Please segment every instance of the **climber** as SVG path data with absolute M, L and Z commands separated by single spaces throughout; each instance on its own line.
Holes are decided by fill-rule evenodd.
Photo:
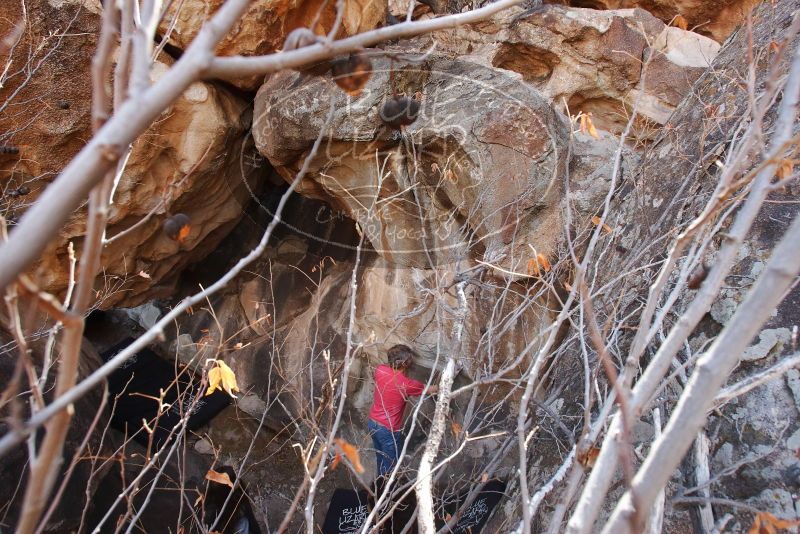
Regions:
M 413 357 L 417 354 L 406 345 L 395 345 L 388 350 L 388 364 L 382 364 L 377 367 L 374 374 L 375 386 L 373 404 L 369 415 L 368 426 L 376 450 L 377 466 L 377 478 L 380 479 L 388 474 L 397 462 L 405 440 L 402 430 L 403 417 L 407 398 L 419 396 L 425 393 L 436 394 L 439 386 L 433 385 L 427 387 L 423 384 L 408 377 L 404 374 L 411 366 Z

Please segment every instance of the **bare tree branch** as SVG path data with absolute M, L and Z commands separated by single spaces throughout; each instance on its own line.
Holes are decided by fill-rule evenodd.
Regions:
M 229 57 L 220 62 L 213 58 L 213 49 L 249 5 L 249 0 L 228 0 L 203 28 L 186 51 L 165 76 L 141 93 L 128 99 L 25 213 L 6 243 L 0 244 L 0 287 L 4 287 L 38 257 L 69 215 L 84 200 L 91 189 L 123 154 L 125 149 L 192 83 L 204 77 L 231 76 L 235 77 L 267 73 L 286 68 L 297 67 L 363 48 L 387 40 L 409 37 L 482 20 L 518 3 L 522 0 L 501 0 L 474 11 L 421 21 L 404 23 L 371 31 L 324 45 L 320 44 L 261 57 L 245 58 Z
M 800 248 L 796 246 L 800 236 L 800 218 L 797 218 L 776 247 L 767 267 L 733 317 L 705 356 L 701 358 L 661 438 L 656 443 L 634 479 L 633 488 L 643 509 L 648 509 L 659 491 L 664 487 L 694 438 L 705 422 L 708 410 L 721 386 L 739 360 L 742 353 L 778 304 L 800 270 Z M 784 96 L 784 107 L 780 122 L 794 121 L 800 83 L 800 52 L 799 50 Z M 614 513 L 605 527 L 603 532 L 630 532 L 630 497 L 627 492 L 615 509 Z

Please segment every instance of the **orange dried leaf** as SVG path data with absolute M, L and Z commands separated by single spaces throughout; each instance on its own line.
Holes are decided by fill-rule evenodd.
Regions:
M 688 21 L 681 15 L 676 15 L 672 22 L 672 25 L 679 28 L 683 30 L 688 30 Z
M 356 472 L 360 474 L 364 472 L 364 468 L 360 460 L 360 456 L 358 450 L 355 446 L 340 438 L 336 438 L 336 442 L 344 455 L 353 466 Z
M 591 114 L 589 114 L 586 118 L 586 122 L 587 128 L 589 135 L 590 135 L 596 139 L 599 139 L 599 135 L 595 127 L 591 118 Z
M 750 534 L 775 534 L 778 529 L 786 529 L 800 525 L 800 520 L 787 520 L 781 519 L 767 512 L 759 512 L 755 518 L 753 524 L 748 532 Z
M 795 161 L 791 159 L 782 159 L 777 171 L 777 176 L 782 180 L 789 178 L 793 173 Z
M 549 261 L 543 254 L 539 253 L 538 253 L 536 258 L 537 262 L 542 268 L 545 272 L 550 272 L 552 268 L 552 267 Z
M 602 227 L 605 232 L 609 234 L 613 231 L 611 227 L 607 224 L 603 223 L 602 222 L 601 218 L 598 216 L 593 216 L 591 219 L 592 223 L 598 226 L 602 224 Z
M 530 258 L 527 263 L 527 274 L 531 276 L 538 276 L 540 273 L 539 265 L 536 258 Z
M 213 470 L 209 470 L 205 476 L 206 479 L 217 483 L 226 485 L 233 488 L 233 484 L 228 474 L 224 473 L 217 472 Z
M 191 225 L 185 224 L 187 225 L 182 226 L 179 231 L 178 233 L 177 240 L 179 243 L 184 243 L 189 234 L 191 229 Z
M 341 461 L 341 455 L 337 453 L 332 461 L 330 465 L 330 470 L 334 470 L 337 468 Z
M 455 437 L 461 436 L 460 435 L 463 429 L 462 425 L 454 421 L 452 422 L 451 423 L 451 429 Z
M 775 41 L 771 41 L 770 46 L 771 51 L 775 53 L 779 53 L 780 49 L 780 48 L 779 44 Z

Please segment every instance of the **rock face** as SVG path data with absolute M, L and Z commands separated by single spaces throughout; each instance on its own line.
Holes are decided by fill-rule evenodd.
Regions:
M 319 0 L 257 0 L 252 2 L 246 13 L 233 29 L 218 45 L 217 53 L 224 56 L 235 55 L 253 56 L 271 53 L 282 48 L 286 37 L 294 28 L 305 27 L 312 28 L 318 35 L 327 35 L 332 28 L 336 17 L 336 3 Z M 159 27 L 160 35 L 167 35 L 170 44 L 184 50 L 199 32 L 203 24 L 223 4 L 223 0 L 187 0 L 171 4 L 167 15 Z M 386 20 L 387 2 L 379 0 L 345 0 L 341 28 L 338 36 L 342 37 L 373 29 Z M 250 90 L 256 90 L 261 82 L 261 77 L 231 80 L 239 87 Z
M 366 251 L 354 278 L 359 290 L 351 329 L 348 290 L 354 252 L 350 241 L 349 263 L 325 267 L 326 277 L 316 285 L 302 312 L 276 327 L 283 376 L 292 377 L 292 389 L 300 399 L 318 396 L 326 368 L 319 355 L 325 346 L 334 362 L 342 361 L 349 332 L 359 349 L 348 381 L 350 417 L 363 420 L 371 402 L 371 373 L 393 343 L 412 343 L 419 353 L 418 369 L 439 369 L 451 344 L 455 316 L 442 309 L 456 310 L 461 304 L 454 292 L 436 299 L 436 290 L 475 276 L 484 282 L 466 292 L 466 318 L 459 358 L 467 378 L 504 368 L 533 341 L 553 317 L 548 294 L 530 278 L 530 258 L 540 254 L 554 263 L 564 251 L 564 214 L 568 203 L 573 219 L 586 223 L 608 192 L 617 140 L 603 133 L 598 140 L 579 133 L 570 135 L 571 124 L 533 87 L 508 70 L 436 54 L 417 65 L 397 66 L 392 74 L 387 61 L 373 54 L 374 73 L 359 97 L 348 97 L 326 78 L 285 71 L 272 76 L 257 94 L 253 134 L 259 150 L 287 181 L 292 181 L 321 130 L 323 142 L 297 189 L 301 195 L 324 200 L 333 210 L 358 223 Z M 389 90 L 415 97 L 421 103 L 418 118 L 400 131 L 389 127 L 380 118 L 384 104 L 395 98 Z M 268 283 L 255 279 L 244 284 L 239 300 L 264 301 Z M 483 401 L 504 399 L 509 391 L 501 387 L 485 391 Z M 638 158 L 625 149 L 621 173 L 627 176 Z M 570 168 L 569 197 L 562 179 Z M 302 408 L 296 399 L 284 404 Z M 494 307 L 501 293 L 503 304 Z
M 632 137 L 639 140 L 651 139 L 718 53 L 719 45 L 707 37 L 665 25 L 642 8 L 607 11 L 547 6 L 537 11 L 511 10 L 499 15 L 490 23 L 472 25 L 436 34 L 435 41 L 450 51 L 475 61 L 518 72 L 526 82 L 534 86 L 560 110 L 575 115 L 579 112 L 591 113 L 596 127 L 616 133 L 623 132 L 633 109 L 637 108 L 640 119 L 635 122 Z
M 113 456 L 113 450 L 102 439 L 102 430 L 108 423 L 108 411 L 102 411 L 104 393 L 103 386 L 97 386 L 75 404 L 75 416 L 67 434 L 64 448 L 65 460 L 57 474 L 56 490 L 64 483 L 62 499 L 55 508 L 47 525 L 41 531 L 54 533 L 77 531 L 82 519 L 82 511 L 93 501 L 98 482 L 112 467 L 94 459 L 75 462 L 70 478 L 65 478 L 76 455 L 85 454 L 87 450 L 95 454 L 95 458 Z M 0 478 L 4 483 L 0 485 L 0 499 L 4 504 L 2 526 L 15 525 L 19 518 L 22 508 L 24 492 L 19 490 L 21 481 L 26 481 L 29 476 L 29 450 L 24 444 L 16 447 L 0 459 Z M 81 351 L 78 373 L 81 379 L 85 377 L 101 363 L 100 357 L 92 344 L 85 341 Z M 10 429 L 9 423 L 22 414 L 29 416 L 28 407 L 23 403 L 12 403 L 0 406 L 0 431 L 4 436 Z M 0 379 L 4 385 L 12 384 L 16 359 L 9 357 L 11 353 L 6 351 L 0 359 Z M 5 325 L 0 325 L 0 341 L 5 348 L 14 344 L 12 335 L 6 330 Z M 54 377 L 52 372 L 44 388 L 47 402 L 51 401 L 54 388 Z M 35 354 L 42 354 L 46 340 L 42 338 L 29 346 Z M 94 422 L 95 432 L 87 436 Z
M 685 19 L 690 29 L 704 35 L 709 36 L 719 42 L 723 42 L 745 19 L 747 15 L 758 2 L 754 0 L 719 0 L 715 1 L 695 0 L 549 0 L 545 3 L 562 4 L 578 7 L 597 9 L 614 9 L 638 7 L 648 11 L 663 21 L 668 23 L 679 15 Z
M 391 263 L 424 268 L 478 254 L 498 258 L 515 256 L 513 250 L 531 245 L 544 254 L 552 254 L 555 244 L 545 229 L 559 227 L 561 214 L 558 206 L 563 186 L 554 179 L 566 164 L 567 124 L 534 89 L 518 84 L 515 77 L 501 71 L 436 56 L 417 68 L 402 68 L 393 73 L 395 87 L 422 100 L 419 118 L 402 133 L 383 124 L 378 111 L 390 97 L 388 61 L 374 58 L 375 71 L 365 91 L 353 100 L 322 78 L 307 78 L 299 73 L 282 72 L 268 80 L 257 96 L 253 133 L 258 148 L 289 182 L 325 122 L 330 106 L 336 108 L 329 128 L 325 128 L 325 144 L 300 187 L 300 193 L 327 201 L 359 223 L 374 249 Z M 278 87 L 292 87 L 291 98 L 276 96 Z
M 364 427 L 373 392 L 372 373 L 395 342 L 417 348 L 416 378 L 427 378 L 455 349 L 461 366 L 457 386 L 503 368 L 512 381 L 530 361 L 558 310 L 571 275 L 565 228 L 579 245 L 607 194 L 614 206 L 593 279 L 611 295 L 607 307 L 624 315 L 645 295 L 653 262 L 669 228 L 685 223 L 714 188 L 715 166 L 735 120 L 746 115 L 746 92 L 739 86 L 746 39 L 740 34 L 721 51 L 712 39 L 663 24 L 675 10 L 695 24 L 712 19 L 707 32 L 720 40 L 746 2 L 718 3 L 712 17 L 707 3 L 646 3 L 614 2 L 581 2 L 581 7 L 628 8 L 606 11 L 550 6 L 529 13 L 519 8 L 489 21 L 388 48 L 399 60 L 368 51 L 375 71 L 359 96 L 347 96 L 329 78 L 294 72 L 275 73 L 259 88 L 253 113 L 242 94 L 219 83 L 195 83 L 135 145 L 112 206 L 99 298 L 103 308 L 151 303 L 123 315 L 148 326 L 170 305 L 169 298 L 209 284 L 258 241 L 286 184 L 261 187 L 266 159 L 284 182 L 292 182 L 321 131 L 323 140 L 264 255 L 204 306 L 181 318 L 156 350 L 199 366 L 209 358 L 223 358 L 236 374 L 242 397 L 192 445 L 197 452 L 236 466 L 257 434 L 255 452 L 244 478 L 259 488 L 256 506 L 276 524 L 302 481 L 303 465 L 289 442 L 304 444 L 329 421 L 331 392 L 347 379 L 341 436 L 365 452 L 372 446 Z M 9 78 L 3 97 L 19 89 L 19 113 L 0 113 L 1 142 L 19 147 L 19 154 L 0 155 L 5 214 L 13 218 L 29 204 L 89 136 L 89 59 L 94 42 L 65 40 L 29 85 Z M 790 516 L 799 437 L 800 374 L 794 373 L 731 402 L 710 424 L 712 475 L 722 473 L 719 495 L 746 501 L 759 508 Z M 530 435 L 541 483 L 562 460 L 564 432 L 548 420 L 581 421 L 584 353 L 568 336 L 534 396 L 541 422 L 557 437 Z M 726 288 L 686 349 L 698 354 L 722 328 L 779 236 L 782 221 L 797 215 L 791 190 L 764 211 Z M 315 0 L 290 2 L 259 0 L 218 50 L 220 54 L 263 54 L 280 47 L 287 32 L 321 13 L 316 32 L 330 28 L 332 6 Z M 453 424 L 477 413 L 468 432 L 504 435 L 520 388 L 500 383 L 477 387 L 451 403 Z M 800 296 L 794 290 L 747 352 L 742 371 L 774 362 L 788 351 Z M 84 1 L 31 7 L 31 42 L 70 23 L 96 31 L 100 4 Z M 38 268 L 38 282 L 58 293 L 67 283 L 66 242 L 80 246 L 86 212 L 77 212 Z M 174 2 L 161 30 L 175 47 L 186 48 L 205 18 L 222 3 Z M 788 2 L 756 26 L 761 71 L 770 59 L 769 44 L 783 32 L 798 1 Z M 383 3 L 347 1 L 342 35 L 376 27 L 385 17 Z M 466 445 L 457 472 L 483 468 L 486 457 L 504 454 L 500 436 Z M 385 123 L 384 105 L 402 94 L 420 104 L 419 116 L 400 130 Z M 622 150 L 616 190 L 610 191 L 619 139 L 633 105 L 643 114 L 629 141 L 645 142 Z M 191 230 L 182 244 L 162 232 L 162 221 L 179 212 L 189 216 Z M 420 404 L 417 432 L 409 439 L 419 455 L 432 405 Z M 591 114 L 599 138 L 580 133 L 566 112 Z M 317 503 L 324 502 L 336 483 L 352 484 L 347 470 L 326 475 Z M 664 531 L 684 532 L 688 514 L 670 509 Z M 496 462 L 501 475 L 515 479 L 515 454 Z M 460 289 L 466 302 L 461 344 L 453 349 L 461 304 Z M 634 434 L 642 444 L 653 435 L 648 421 L 638 421 Z M 435 39 L 437 51 L 417 62 L 402 59 L 426 49 Z M 442 0 L 433 11 L 447 11 L 460 2 Z M 372 452 L 365 453 L 366 480 L 370 480 Z M 341 369 L 346 353 L 353 357 L 347 377 Z M 443 450 L 458 445 L 448 429 Z M 550 285 L 537 276 L 552 265 Z M 165 76 L 168 57 L 152 73 Z M 735 478 L 724 470 L 742 463 Z M 626 347 L 627 329 L 614 343 Z M 251 79 L 238 86 L 255 90 Z M 265 431 L 254 430 L 263 416 Z
M 271 77 L 257 96 L 254 134 L 258 148 L 288 181 L 294 176 L 320 129 L 324 135 L 323 147 L 298 189 L 304 195 L 322 199 L 356 221 L 379 257 L 366 260 L 355 276 L 359 288 L 352 334 L 362 349 L 349 378 L 348 405 L 351 421 L 361 421 L 371 399 L 370 373 L 391 343 L 411 341 L 421 351 L 420 368 L 436 367 L 437 347 L 447 347 L 452 319 L 432 325 L 428 298 L 434 275 L 450 276 L 480 261 L 517 256 L 512 244 L 530 245 L 556 259 L 562 251 L 561 216 L 527 203 L 504 240 L 505 218 L 491 216 L 499 208 L 488 195 L 513 184 L 492 175 L 519 165 L 542 165 L 547 172 L 561 172 L 545 152 L 526 154 L 539 138 L 525 126 L 556 136 L 553 151 L 566 145 L 568 137 L 557 138 L 563 119 L 539 104 L 538 90 L 552 100 L 566 99 L 571 111 L 590 111 L 599 128 L 619 132 L 621 121 L 607 120 L 638 98 L 651 125 L 668 125 L 643 134 L 648 143 L 641 166 L 632 158 L 633 172 L 622 177 L 613 204 L 610 236 L 604 242 L 597 283 L 621 283 L 610 299 L 620 310 L 646 292 L 648 276 L 618 276 L 642 268 L 661 232 L 682 223 L 714 189 L 714 160 L 734 121 L 745 114 L 746 92 L 734 82 L 743 67 L 744 36 L 738 35 L 717 58 L 718 46 L 708 38 L 666 26 L 642 10 L 598 12 L 553 7 L 520 18 L 507 29 L 498 21 L 438 34 L 439 51 L 461 53 L 459 59 L 434 55 L 419 66 L 397 66 L 390 82 L 381 61 L 362 95 L 349 99 L 325 79 L 286 72 Z M 786 387 L 778 381 L 742 397 L 710 422 L 712 477 L 746 458 L 758 463 L 739 472 L 748 482 L 724 481 L 715 490 L 789 518 L 793 487 L 785 474 L 796 467 L 797 375 L 791 375 Z M 315 344 L 331 347 L 334 359 L 344 351 L 349 302 L 339 303 L 349 279 L 347 269 L 332 268 L 303 312 L 290 320 L 286 342 L 289 371 L 319 376 L 325 369 Z M 551 204 L 570 202 L 585 221 L 607 190 L 596 183 L 609 175 L 614 144 L 602 137 L 600 141 L 582 139 L 571 149 L 570 199 L 564 189 L 545 188 L 547 173 L 527 175 L 529 189 L 513 189 L 505 197 L 529 202 L 528 190 Z M 776 204 L 765 210 L 727 288 L 689 344 L 697 354 L 720 330 L 747 288 L 733 287 L 733 280 L 756 277 L 780 232 L 774 221 L 788 220 L 797 213 L 792 204 Z M 480 342 L 493 314 L 482 306 L 498 296 L 470 290 L 463 360 L 469 375 L 478 374 L 494 361 L 507 362 L 552 316 L 527 310 L 494 352 Z M 397 238 L 396 229 L 434 228 L 419 211 L 397 209 L 388 216 L 371 215 L 370 207 L 397 198 L 424 209 L 442 207 L 461 216 L 458 223 L 467 230 L 457 238 L 430 235 L 435 262 L 420 254 L 397 254 L 421 243 Z M 749 350 L 743 365 L 768 365 L 790 349 L 790 312 L 799 304 L 794 290 Z M 556 398 L 547 406 L 565 418 L 580 417 L 580 384 L 572 380 L 583 377 L 580 350 L 578 346 L 550 370 Z M 419 99 L 422 112 L 401 134 L 383 127 L 378 112 L 390 88 Z M 475 86 L 501 87 L 502 98 L 530 103 L 535 113 L 506 121 L 499 115 L 497 129 L 482 128 L 495 120 L 496 103 Z M 762 20 L 754 38 L 764 52 L 789 24 L 792 6 L 786 6 Z M 687 512 L 672 509 L 667 516 L 666 531 L 682 531 L 691 520 Z M 548 450 L 552 443 L 539 443 L 536 450 L 556 467 L 564 459 Z M 643 443 L 653 437 L 649 421 L 638 422 L 635 437 Z M 435 98 L 439 87 L 452 94 L 458 73 L 458 102 Z M 317 394 L 307 378 L 295 381 L 302 398 Z M 528 84 L 507 82 L 503 69 L 517 71 Z M 357 423 L 347 428 L 356 443 L 366 443 Z M 649 74 L 643 80 L 640 61 L 629 58 L 649 58 Z M 290 87 L 291 97 L 283 101 L 275 96 L 279 87 Z M 514 160 L 491 146 L 514 147 Z M 482 196 L 465 196 L 463 189 L 489 191 Z M 525 267 L 513 262 L 501 266 L 511 271 Z M 520 295 L 532 289 L 518 280 Z M 448 296 L 443 299 L 451 309 L 458 303 Z M 438 152 L 427 148 L 444 144 L 448 150 Z M 408 164 L 408 153 L 418 161 L 418 168 Z M 710 162 L 698 171 L 693 170 L 699 160 Z M 414 185 L 418 196 L 402 196 Z M 689 475 L 679 483 L 694 484 Z M 748 435 L 737 434 L 746 424 Z M 463 265 L 448 262 L 461 257 Z M 553 474 L 544 470 L 541 481 Z
M 296 431 L 290 417 L 300 421 L 326 421 L 329 412 L 324 401 L 330 398 L 330 380 L 343 381 L 342 364 L 347 347 L 351 305 L 355 306 L 352 331 L 352 363 L 348 377 L 345 419 L 340 435 L 362 451 L 367 481 L 373 474 L 371 439 L 366 432 L 366 417 L 372 398 L 372 375 L 377 364 L 384 363 L 386 349 L 397 342 L 410 343 L 421 353 L 415 364 L 415 378 L 426 379 L 431 368 L 440 368 L 447 353 L 453 324 L 452 318 L 442 312 L 430 290 L 455 273 L 448 265 L 429 270 L 392 265 L 374 252 L 364 251 L 359 265 L 354 265 L 354 250 L 360 239 L 349 219 L 334 217 L 324 203 L 297 196 L 290 201 L 277 239 L 259 262 L 212 300 L 207 307 L 181 319 L 175 334 L 169 333 L 161 349 L 165 355 L 178 354 L 196 363 L 212 357 L 224 358 L 234 371 L 242 392 L 234 413 L 222 414 L 211 423 L 208 433 L 223 463 L 238 466 L 256 424 L 266 409 L 265 431 L 258 435 L 257 454 L 280 458 L 280 465 L 264 462 L 247 471 L 246 480 L 271 489 L 257 497 L 257 508 L 266 512 L 271 524 L 280 519 L 299 482 L 302 469 L 299 457 L 286 446 L 278 446 L 287 436 L 274 437 L 276 433 L 292 432 L 294 441 L 307 442 L 305 422 Z M 551 312 L 536 301 L 527 301 L 525 295 L 536 290 L 521 283 L 512 284 L 514 291 L 500 307 L 496 302 L 504 287 L 487 271 L 480 290 L 468 289 L 468 319 L 464 327 L 466 341 L 458 358 L 466 365 L 457 383 L 464 386 L 471 376 L 508 364 L 508 358 L 534 339 L 539 329 L 551 320 Z M 230 256 L 227 247 L 248 248 L 265 218 L 252 208 L 219 250 L 206 259 L 206 265 Z M 334 487 L 349 484 L 346 470 L 328 474 L 319 499 L 324 502 Z M 481 391 L 480 403 L 503 402 L 509 388 L 502 387 Z M 453 401 L 454 417 L 461 417 L 467 407 L 467 399 Z M 354 304 L 349 296 L 354 267 L 359 292 Z M 418 455 L 424 435 L 418 428 L 412 439 Z M 195 449 L 210 455 L 210 442 L 199 441 Z M 492 329 L 497 345 L 487 345 L 486 329 Z M 472 448 L 468 462 L 480 461 L 481 453 Z M 421 408 L 429 418 L 434 405 L 429 400 Z M 324 505 L 314 512 L 320 522 L 325 511 Z M 446 299 L 449 306 L 458 306 L 456 297 Z M 438 342 L 441 349 L 436 363 Z
M 110 241 L 103 250 L 104 278 L 98 282 L 100 306 L 132 305 L 153 297 L 171 294 L 174 279 L 183 267 L 210 252 L 241 217 L 243 207 L 260 184 L 260 163 L 252 153 L 252 142 L 244 142 L 251 115 L 247 102 L 218 85 L 198 82 L 192 85 L 135 144 L 114 196 L 107 235 Z M 64 38 L 56 43 L 50 37 L 43 51 L 54 50 L 50 57 L 34 59 L 43 63 L 27 82 L 22 71 L 9 77 L 2 92 L 14 112 L 0 113 L 0 130 L 6 133 L 4 142 L 19 149 L 19 154 L 0 155 L 0 181 L 3 185 L 4 215 L 13 222 L 50 182 L 90 136 L 90 66 L 95 42 Z M 12 73 L 26 62 L 28 46 L 42 42 L 50 31 L 79 26 L 91 32 L 99 26 L 99 5 L 88 1 L 53 7 L 42 1 L 30 7 L 29 30 L 12 56 Z M 34 271 L 42 288 L 59 294 L 67 287 L 69 275 L 68 242 L 74 242 L 78 255 L 86 218 L 85 208 L 75 213 Z M 162 222 L 171 214 L 183 212 L 191 218 L 191 231 L 182 244 L 170 239 L 161 231 Z M 166 57 L 154 67 L 151 77 L 157 79 L 166 73 L 170 59 Z
M 646 294 L 654 275 L 642 259 L 665 255 L 668 244 L 656 245 L 662 235 L 685 228 L 700 212 L 713 193 L 720 171 L 716 160 L 725 158 L 725 149 L 748 107 L 747 89 L 736 81 L 747 68 L 747 34 L 741 31 L 723 47 L 709 71 L 701 77 L 670 119 L 670 128 L 664 128 L 644 154 L 632 180 L 624 180 L 612 204 L 610 225 L 618 230 L 601 245 L 607 249 L 602 266 L 598 267 L 598 286 L 609 282 L 621 273 L 632 273 L 611 287 L 606 309 L 633 309 L 635 302 L 619 295 L 624 291 L 635 300 Z M 797 372 L 768 382 L 711 413 L 705 428 L 710 442 L 712 492 L 742 502 L 785 518 L 795 518 L 793 495 L 797 490 L 797 454 L 800 444 Z M 768 261 L 771 251 L 793 219 L 798 216 L 796 184 L 772 193 L 762 208 L 717 299 L 688 342 L 687 352 L 679 354 L 679 364 L 703 352 L 722 330 Z M 791 338 L 800 302 L 800 291 L 796 286 L 784 299 L 741 358 L 741 363 L 727 383 L 734 383 L 793 354 Z M 780 42 L 800 5 L 794 1 L 775 6 L 765 3 L 754 14 L 753 44 L 758 57 L 756 86 L 760 85 L 777 60 L 770 43 Z M 571 357 L 560 360 L 555 375 L 560 383 L 580 372 L 581 359 Z M 678 530 L 691 522 L 690 512 L 674 507 L 665 520 Z M 673 310 L 672 325 L 692 301 L 696 292 L 687 289 Z M 692 459 L 688 459 L 683 475 L 672 479 L 685 488 L 694 486 Z M 684 378 L 674 375 L 659 398 L 678 396 Z M 737 516 L 727 526 L 731 532 L 746 532 L 753 520 Z M 721 239 L 713 239 L 703 258 L 712 264 L 721 244 Z M 714 512 L 718 519 L 731 510 L 714 506 Z M 766 132 L 773 128 L 774 114 L 770 114 L 764 126 Z M 777 66 L 785 73 L 788 61 L 785 55 Z M 794 51 L 799 43 L 796 37 L 785 49 Z M 564 412 L 579 413 L 580 402 Z

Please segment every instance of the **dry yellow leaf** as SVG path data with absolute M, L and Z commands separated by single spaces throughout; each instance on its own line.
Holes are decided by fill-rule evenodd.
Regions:
M 672 22 L 672 25 L 679 28 L 683 30 L 688 30 L 688 21 L 681 15 L 676 15 Z
M 226 485 L 233 488 L 233 484 L 228 474 L 226 473 L 221 473 L 210 469 L 205 476 L 206 479 L 217 483 Z
M 546 273 L 551 271 L 552 267 L 548 259 L 542 254 L 533 249 L 536 256 L 528 260 L 526 268 L 528 276 L 540 276 L 542 269 Z
M 358 450 L 355 446 L 340 438 L 336 438 L 336 442 L 344 455 L 350 462 L 353 466 L 356 472 L 360 474 L 364 472 L 364 468 L 360 460 L 360 456 Z
M 222 360 L 214 360 L 215 366 L 208 373 L 209 387 L 205 395 L 209 395 L 218 389 L 222 389 L 228 393 L 231 397 L 236 398 L 233 392 L 240 392 L 237 384 L 235 375 L 231 368 Z

